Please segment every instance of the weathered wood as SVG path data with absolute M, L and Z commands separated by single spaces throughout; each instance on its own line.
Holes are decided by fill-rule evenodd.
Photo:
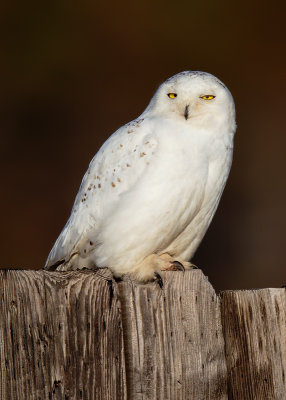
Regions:
M 235 291 L 227 291 L 222 294 L 222 318 L 224 329 L 224 335 L 226 347 L 226 356 L 228 372 L 229 399 L 274 400 L 286 400 L 286 394 L 285 374 L 286 368 L 286 289 L 263 289 L 261 290 Z
M 286 289 L 267 289 L 252 291 L 227 291 L 218 296 L 200 270 L 161 273 L 165 284 L 162 290 L 155 282 L 144 285 L 132 282 L 128 277 L 117 284 L 107 270 L 62 272 L 10 270 L 0 270 L 0 400 L 84 399 L 115 400 L 206 400 L 234 399 L 245 400 L 286 400 L 285 370 L 286 366 Z
M 105 399 L 126 399 L 125 369 L 122 328 L 116 287 L 112 289 L 116 292 L 113 297 L 108 281 L 109 277 L 101 273 L 80 272 L 67 273 L 36 271 L 13 271 L 0 271 L 0 363 L 1 367 L 0 380 L 0 400 L 17 399 Z
M 166 272 L 162 275 L 164 282 L 163 290 L 155 283 L 147 285 L 138 285 L 128 280 L 119 284 L 120 295 L 123 312 L 123 318 L 125 353 L 127 368 L 128 398 L 136 400 L 167 399 L 193 399 L 198 400 L 213 399 L 227 399 L 227 380 L 223 338 L 220 317 L 220 307 L 219 300 L 210 284 L 200 270 L 195 270 L 184 274 L 176 272 Z

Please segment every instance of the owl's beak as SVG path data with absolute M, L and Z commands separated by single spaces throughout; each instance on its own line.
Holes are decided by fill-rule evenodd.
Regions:
M 187 120 L 189 116 L 189 106 L 188 104 L 185 108 L 184 115 L 185 119 Z

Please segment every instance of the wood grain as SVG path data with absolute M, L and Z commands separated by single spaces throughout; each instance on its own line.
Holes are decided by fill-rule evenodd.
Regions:
M 161 273 L 164 283 L 162 290 L 156 282 L 143 285 L 133 282 L 128 277 L 116 284 L 108 270 L 59 272 L 12 270 L 0 270 L 0 400 L 76 400 L 81 399 L 94 400 L 218 400 L 223 399 L 246 400 L 286 400 L 285 374 L 286 364 L 286 289 L 271 289 L 240 291 L 226 291 L 217 296 L 206 278 L 200 270 Z
M 138 285 L 128 280 L 119 284 L 120 295 L 122 307 L 128 389 L 128 398 L 133 400 L 162 399 L 193 399 L 198 400 L 205 399 L 227 399 L 227 380 L 223 338 L 220 317 L 220 305 L 219 300 L 210 284 L 200 270 L 194 270 L 183 273 L 177 272 L 166 272 L 162 275 L 164 283 L 163 290 L 156 283 L 145 285 Z
M 235 291 L 227 291 L 222 294 L 222 317 L 226 350 L 226 356 L 228 372 L 229 399 L 246 400 L 281 400 L 286 399 L 286 386 L 285 382 L 286 362 L 286 289 L 263 289 L 261 290 Z
M 125 369 L 122 328 L 116 287 L 111 288 L 108 282 L 109 277 L 103 270 L 101 273 L 79 272 L 66 273 L 37 271 L 13 271 L 0 271 L 0 316 L 0 361 L 1 365 L 0 386 L 0 398 L 4 400 L 13 399 L 109 399 L 126 398 L 125 377 Z

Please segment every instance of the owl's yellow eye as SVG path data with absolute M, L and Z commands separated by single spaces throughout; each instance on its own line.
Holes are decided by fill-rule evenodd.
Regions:
M 207 100 L 211 100 L 215 98 L 215 96 L 213 95 L 205 95 L 201 96 L 202 99 Z
M 177 94 L 175 93 L 168 93 L 168 97 L 172 99 L 176 98 L 177 96 Z

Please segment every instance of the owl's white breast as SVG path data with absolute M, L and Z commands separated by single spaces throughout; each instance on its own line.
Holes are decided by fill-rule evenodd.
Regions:
M 158 119 L 154 118 L 146 121 L 149 130 L 155 132 L 154 138 L 158 143 L 158 147 L 150 165 L 138 182 L 129 191 L 120 194 L 120 205 L 104 220 L 97 235 L 98 245 L 94 253 L 94 262 L 99 266 L 111 265 L 114 270 L 127 271 L 149 254 L 156 252 L 161 253 L 169 249 L 175 256 L 183 253 L 195 247 L 190 243 L 196 239 L 189 232 L 193 227 L 196 231 L 196 237 L 201 239 L 213 215 L 229 171 L 231 160 L 231 151 L 226 147 L 230 145 L 227 133 L 218 135 L 210 130 L 194 129 L 182 121 L 181 125 L 176 121 Z
M 172 147 L 173 153 L 177 158 L 176 169 L 168 168 L 169 178 L 176 189 L 176 200 L 174 199 L 177 209 L 178 216 L 176 223 L 180 228 L 180 233 L 161 253 L 167 252 L 170 254 L 187 260 L 191 258 L 201 241 L 212 219 L 217 207 L 230 170 L 232 159 L 233 135 L 226 131 L 223 133 L 223 129 L 219 132 L 208 130 L 182 130 L 176 138 L 175 142 L 169 143 Z M 182 136 L 181 140 L 177 141 L 178 137 Z M 181 178 L 177 179 L 179 173 Z
M 187 211 L 188 215 L 191 217 L 187 225 L 173 242 L 162 251 L 181 258 L 185 260 L 190 260 L 194 254 L 205 234 L 209 226 L 217 208 L 221 196 L 230 170 L 232 159 L 232 147 L 226 147 L 221 143 L 216 143 L 217 146 L 221 148 L 216 157 L 209 157 L 207 161 L 208 167 L 207 175 L 204 178 L 199 205 L 194 213 L 191 203 Z

